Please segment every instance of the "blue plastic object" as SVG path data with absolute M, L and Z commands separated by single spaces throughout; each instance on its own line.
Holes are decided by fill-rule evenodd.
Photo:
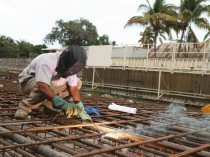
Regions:
M 101 111 L 96 109 L 92 107 L 85 107 L 85 110 L 88 115 L 90 115 L 97 114 L 97 115 L 101 114 Z

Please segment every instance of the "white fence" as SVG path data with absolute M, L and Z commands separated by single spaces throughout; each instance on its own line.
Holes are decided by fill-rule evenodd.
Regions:
M 126 57 L 127 55 L 127 49 L 125 45 L 124 57 L 112 58 L 112 62 L 111 66 L 114 67 L 123 67 L 124 69 L 129 68 L 135 69 L 156 70 L 164 70 L 173 72 L 174 71 L 182 71 L 201 72 L 206 74 L 210 73 L 210 65 L 209 61 L 210 57 L 210 44 L 208 43 L 185 43 L 181 45 L 179 50 L 179 44 L 164 44 L 158 47 L 155 53 L 154 49 L 152 49 L 148 45 L 148 50 L 146 55 L 144 56 L 146 57 Z
M 180 70 L 201 71 L 205 73 L 210 73 L 210 63 L 208 59 L 203 60 L 197 59 L 177 59 L 173 61 L 169 59 L 163 59 L 165 58 L 159 59 L 129 59 L 115 58 L 113 59 L 112 60 L 112 66 L 115 67 L 119 67 L 121 66 L 125 68 L 138 68 L 147 70 L 150 69 L 156 69 L 173 71 Z

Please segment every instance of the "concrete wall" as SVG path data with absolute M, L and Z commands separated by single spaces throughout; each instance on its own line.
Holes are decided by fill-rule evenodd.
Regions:
M 29 58 L 0 58 L 0 69 L 13 70 L 21 70 L 25 68 L 31 61 L 33 59 Z

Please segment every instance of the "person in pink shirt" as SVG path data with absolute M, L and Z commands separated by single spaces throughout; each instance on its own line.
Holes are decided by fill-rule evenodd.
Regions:
M 28 97 L 20 101 L 19 107 L 15 114 L 15 118 L 25 118 L 31 113 L 33 109 L 37 109 L 41 106 L 47 107 L 48 109 L 55 110 L 60 110 L 64 111 L 69 118 L 73 113 L 77 113 L 79 117 L 80 116 L 82 120 L 91 119 L 86 113 L 80 96 L 79 88 L 81 88 L 81 80 L 75 75 L 78 73 L 84 68 L 86 64 L 87 56 L 85 49 L 79 46 L 70 46 L 62 52 L 52 53 L 48 53 L 42 54 L 33 59 L 31 63 L 20 73 L 19 78 L 19 82 L 22 90 L 24 94 L 28 95 Z M 64 98 L 69 96 L 70 94 L 75 104 L 67 102 Z

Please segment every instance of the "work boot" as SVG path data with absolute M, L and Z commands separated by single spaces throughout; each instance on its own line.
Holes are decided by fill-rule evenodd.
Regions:
M 24 109 L 19 107 L 15 114 L 15 118 L 26 119 L 26 118 L 30 112 L 26 110 L 24 110 Z

